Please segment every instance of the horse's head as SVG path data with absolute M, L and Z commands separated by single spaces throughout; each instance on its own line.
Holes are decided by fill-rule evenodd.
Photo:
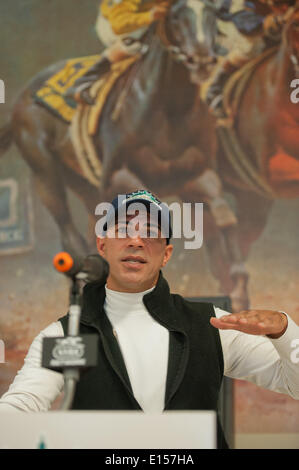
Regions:
M 175 60 L 182 62 L 191 72 L 192 81 L 200 82 L 206 80 L 209 76 L 212 68 L 216 61 L 215 57 L 204 41 L 199 40 L 198 21 L 195 10 L 190 5 L 190 0 L 177 0 L 171 7 L 163 25 L 165 42 L 168 49 L 172 54 Z
M 297 1 L 296 7 L 292 9 L 289 13 L 284 29 L 283 33 L 283 37 L 287 52 L 294 67 L 295 74 L 299 79 L 299 2 Z

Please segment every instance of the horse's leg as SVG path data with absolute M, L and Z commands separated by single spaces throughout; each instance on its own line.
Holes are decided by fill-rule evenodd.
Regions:
M 222 233 L 218 226 L 216 225 L 215 220 L 207 206 L 204 204 L 203 217 L 203 225 L 202 229 L 203 233 L 203 246 L 209 258 L 209 268 L 213 276 L 219 283 L 219 289 L 222 294 L 228 294 L 233 288 L 233 283 L 229 274 L 230 272 L 230 262 L 226 248 L 224 238 Z M 202 197 L 200 196 L 194 201 L 192 199 L 188 194 L 183 193 L 179 195 L 183 202 L 198 202 L 202 202 Z M 195 228 L 195 222 L 193 219 L 191 225 Z M 192 215 L 194 218 L 194 211 L 192 211 Z
M 213 276 L 219 283 L 220 291 L 225 294 L 230 293 L 233 289 L 234 285 L 230 273 L 230 261 L 225 244 L 225 240 L 222 232 L 217 225 L 213 216 L 207 208 L 204 210 L 203 225 L 203 242 L 209 258 L 209 265 Z
M 234 195 L 237 207 L 237 214 L 239 225 L 239 243 L 245 260 L 248 256 L 252 245 L 261 235 L 266 225 L 268 217 L 274 201 L 271 199 L 266 199 L 255 193 L 247 191 L 238 190 L 234 189 Z
M 14 113 L 14 131 L 15 141 L 22 155 L 32 169 L 36 189 L 43 203 L 47 208 L 56 222 L 60 230 L 63 249 L 69 252 L 74 256 L 78 257 L 85 256 L 88 252 L 87 244 L 76 228 L 73 223 L 68 205 L 65 184 L 62 175 L 62 167 L 58 157 L 50 150 L 52 141 L 50 136 L 46 131 L 47 127 L 43 121 L 47 119 L 46 111 L 33 105 L 27 109 L 24 106 Z
M 207 169 L 198 177 L 194 180 L 187 183 L 184 187 L 183 198 L 192 202 L 205 202 L 214 220 L 215 224 L 214 230 L 209 230 L 210 233 L 207 238 L 207 246 L 214 272 L 221 285 L 221 290 L 231 297 L 233 311 L 239 311 L 248 308 L 249 303 L 247 287 L 248 279 L 248 273 L 244 263 L 244 259 L 239 242 L 238 233 L 238 222 L 234 213 L 228 203 L 223 196 L 223 190 L 221 182 L 217 174 L 212 169 Z

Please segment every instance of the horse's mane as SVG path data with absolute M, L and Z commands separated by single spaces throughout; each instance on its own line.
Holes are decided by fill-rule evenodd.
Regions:
M 281 44 L 285 49 L 288 48 L 288 39 L 287 35 L 289 28 L 293 21 L 294 15 L 299 12 L 299 0 L 298 0 L 294 7 L 290 7 L 294 10 L 290 12 L 290 16 L 284 26 L 282 32 Z

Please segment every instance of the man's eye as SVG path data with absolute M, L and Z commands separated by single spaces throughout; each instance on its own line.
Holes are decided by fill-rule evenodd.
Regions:
M 156 228 L 147 228 L 147 237 L 154 238 L 158 238 L 159 236 L 159 230 Z
M 125 226 L 123 227 L 118 227 L 117 229 L 117 233 L 124 234 L 126 233 L 127 229 L 127 227 Z
M 157 230 L 153 229 L 149 229 L 148 234 L 148 236 L 154 238 L 158 238 L 159 235 Z

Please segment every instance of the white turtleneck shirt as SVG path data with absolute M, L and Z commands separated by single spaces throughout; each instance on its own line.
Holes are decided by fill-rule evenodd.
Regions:
M 113 332 L 117 339 L 123 356 L 133 391 L 134 396 L 142 408 L 146 412 L 162 412 L 164 408 L 164 401 L 166 380 L 168 359 L 169 333 L 167 329 L 154 320 L 145 307 L 142 300 L 144 295 L 150 292 L 153 288 L 143 292 L 137 293 L 124 293 L 111 290 L 106 287 L 106 296 L 104 308 L 113 328 Z

